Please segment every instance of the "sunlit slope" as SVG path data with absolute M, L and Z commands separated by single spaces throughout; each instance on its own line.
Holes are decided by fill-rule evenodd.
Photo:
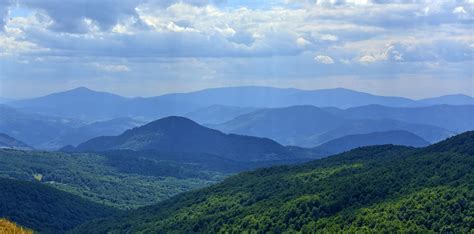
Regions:
M 5 234 L 33 234 L 33 231 L 30 230 L 26 228 L 19 226 L 16 224 L 6 219 L 0 218 L 0 233 Z

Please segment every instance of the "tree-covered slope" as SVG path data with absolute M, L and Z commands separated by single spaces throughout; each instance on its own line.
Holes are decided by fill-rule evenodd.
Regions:
M 184 233 L 195 232 L 202 233 L 256 231 L 264 232 L 303 231 L 330 233 L 335 231 L 372 232 L 445 232 L 464 233 L 472 231 L 474 224 L 472 217 L 474 210 L 474 156 L 472 149 L 474 142 L 474 132 L 467 132 L 429 147 L 420 149 L 389 145 L 360 148 L 338 155 L 296 166 L 283 166 L 261 169 L 231 177 L 219 184 L 200 190 L 181 194 L 154 206 L 146 207 L 130 212 L 122 217 L 96 221 L 84 225 L 75 231 L 104 232 L 180 232 Z
M 207 157 L 209 164 L 201 162 L 198 155 L 180 155 L 164 154 L 157 152 L 106 152 L 102 154 L 74 153 L 27 151 L 0 149 L 0 177 L 31 181 L 37 181 L 58 189 L 75 194 L 88 200 L 122 209 L 127 209 L 154 204 L 181 192 L 203 187 L 222 180 L 223 176 L 230 172 L 234 172 L 244 170 L 246 165 L 235 164 L 222 160 L 215 159 L 210 162 L 212 158 Z M 211 163 L 223 165 L 219 167 Z M 193 159 L 188 159 L 182 157 L 188 157 Z
M 46 233 L 60 233 L 70 229 L 86 221 L 118 214 L 119 212 L 112 208 L 91 202 L 79 197 L 36 182 L 21 181 L 10 179 L 0 178 L 0 217 L 4 217 L 21 225 L 39 232 Z
M 348 135 L 343 137 L 332 140 L 321 145 L 315 148 L 318 151 L 323 152 L 327 152 L 330 154 L 335 154 L 344 152 L 356 148 L 365 146 L 389 144 L 398 145 L 410 146 L 415 147 L 421 147 L 429 145 L 429 143 L 420 137 L 410 132 L 404 131 L 387 131 L 383 132 L 376 132 L 365 134 Z
M 76 147 L 75 151 L 95 151 L 118 150 L 156 150 L 168 152 L 206 153 L 216 155 L 230 160 L 247 162 L 252 161 L 269 161 L 293 159 L 298 156 L 289 151 L 287 148 L 270 139 L 230 134 L 225 134 L 219 131 L 201 126 L 193 121 L 183 117 L 172 116 L 157 120 L 140 127 L 129 130 L 118 136 L 104 137 L 100 137 L 92 139 L 81 144 Z

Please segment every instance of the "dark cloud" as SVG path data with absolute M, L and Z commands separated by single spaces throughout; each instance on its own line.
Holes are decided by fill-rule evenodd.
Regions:
M 78 35 L 59 34 L 52 32 L 40 30 L 29 30 L 26 35 L 30 41 L 44 48 L 51 48 L 47 51 L 42 51 L 35 54 L 37 56 L 58 56 L 75 57 L 86 56 L 109 57 L 243 57 L 254 56 L 259 57 L 277 55 L 296 55 L 304 50 L 297 47 L 294 36 L 282 33 L 276 33 L 270 34 L 264 39 L 256 41 L 244 37 L 237 42 L 232 41 L 237 38 L 231 37 L 230 39 L 218 34 L 209 35 L 198 32 L 161 32 L 145 31 L 138 34 L 105 34 L 100 37 L 89 37 L 86 35 L 76 36 Z
M 136 0 L 119 1 L 113 0 L 83 1 L 85 0 L 70 0 L 66 1 L 60 0 L 45 0 L 41 1 L 33 0 L 19 0 L 20 6 L 24 6 L 45 12 L 53 21 L 53 23 L 50 27 L 51 30 L 62 32 L 75 33 L 88 33 L 90 26 L 85 22 L 88 20 L 97 25 L 101 30 L 105 31 L 109 30 L 114 26 L 122 19 L 128 17 L 133 17 L 138 18 L 135 8 L 141 2 Z
M 9 7 L 15 3 L 21 6 L 44 12 L 48 16 L 53 20 L 53 24 L 49 28 L 54 31 L 81 34 L 89 32 L 90 28 L 86 20 L 90 20 L 94 25 L 98 26 L 100 30 L 107 31 L 114 27 L 121 20 L 128 18 L 134 18 L 139 25 L 141 22 L 136 11 L 136 7 L 140 5 L 156 8 L 165 8 L 175 3 L 180 2 L 197 6 L 202 6 L 210 4 L 223 4 L 225 0 L 132 0 L 49 0 L 0 0 L 0 17 L 0 27 L 3 28 Z

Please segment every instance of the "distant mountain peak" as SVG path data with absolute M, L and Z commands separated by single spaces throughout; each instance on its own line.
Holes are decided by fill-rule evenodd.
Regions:
M 283 146 L 270 139 L 230 134 L 225 134 L 219 131 L 202 126 L 191 120 L 184 117 L 174 116 L 170 116 L 149 123 L 143 126 L 131 129 L 118 136 L 100 137 L 94 138 L 81 144 L 76 147 L 75 151 L 96 151 L 119 150 L 123 149 L 132 150 L 154 150 L 166 152 L 183 152 L 206 153 L 229 159 L 240 161 L 270 161 L 291 159 L 301 156 L 296 156 Z
M 93 91 L 94 93 L 94 90 L 88 88 L 83 86 L 82 86 L 69 90 L 72 91 Z
M 45 96 L 44 97 L 60 95 L 71 94 L 88 94 L 101 93 L 100 91 L 96 91 L 86 87 L 81 87 L 83 86 L 67 90 L 57 92 L 49 94 Z M 112 93 L 111 95 L 113 95 Z
M 453 94 L 449 95 L 445 95 L 437 97 L 429 98 L 418 100 L 418 101 L 423 103 L 432 105 L 435 104 L 441 104 L 462 105 L 473 105 L 474 103 L 474 98 L 470 96 L 463 94 Z
M 87 87 L 82 86 L 68 90 L 64 91 L 65 92 L 73 92 L 90 93 L 106 93 L 108 92 L 98 91 Z M 108 94 L 115 95 L 117 94 L 110 93 Z
M 87 94 L 105 94 L 113 96 L 120 96 L 118 95 L 106 92 L 93 90 L 89 88 L 81 86 L 76 88 L 64 91 L 63 92 L 53 93 L 53 95 L 56 94 L 66 94 L 70 93 Z
M 444 98 L 451 97 L 456 97 L 463 98 L 474 99 L 474 98 L 468 95 L 462 94 L 450 94 L 448 95 L 444 95 L 437 97 L 439 98 L 446 97 Z
M 199 126 L 199 124 L 187 118 L 180 116 L 170 116 L 166 117 L 156 120 L 144 125 L 143 127 L 148 126 L 154 126 L 168 124 L 188 124 L 195 125 Z
M 184 117 L 178 116 L 169 116 L 151 122 L 141 127 L 145 128 L 149 128 L 165 126 L 169 126 L 173 127 L 180 126 L 192 126 L 205 128 L 192 120 Z

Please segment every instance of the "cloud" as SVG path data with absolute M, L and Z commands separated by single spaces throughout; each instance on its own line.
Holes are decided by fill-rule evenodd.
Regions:
M 0 37 L 0 57 L 5 56 L 14 56 L 19 54 L 26 53 L 41 52 L 39 51 L 45 52 L 49 50 L 42 48 L 41 48 L 37 45 L 34 43 L 27 41 L 17 40 L 13 37 Z
M 96 67 L 101 70 L 109 72 L 128 72 L 132 70 L 128 67 L 128 66 L 120 64 L 95 64 Z
M 464 8 L 465 7 L 460 6 L 453 9 L 455 10 L 451 11 L 455 14 L 467 14 L 467 13 Z
M 37 1 L 35 0 L 19 0 L 19 5 L 37 10 L 49 17 L 52 21 L 49 27 L 52 30 L 60 32 L 75 33 L 86 33 L 92 30 L 94 26 L 98 27 L 101 30 L 107 31 L 113 28 L 120 20 L 131 17 L 132 18 L 139 18 L 135 10 L 139 3 L 139 1 L 134 0 L 117 2 L 113 0 L 88 1 L 78 0 L 73 0 L 65 2 L 60 0 Z
M 251 56 L 282 56 L 297 55 L 304 52 L 327 53 L 326 49 L 332 46 L 339 47 L 354 43 L 365 43 L 365 48 L 371 48 L 370 42 L 374 39 L 391 38 L 393 33 L 399 36 L 408 36 L 415 31 L 420 31 L 419 27 L 411 28 L 414 15 L 420 10 L 429 7 L 430 11 L 449 13 L 451 16 L 438 19 L 439 14 L 428 19 L 422 22 L 431 23 L 430 19 L 436 19 L 433 23 L 449 23 L 459 19 L 450 12 L 443 11 L 445 5 L 450 6 L 454 4 L 417 4 L 407 1 L 381 2 L 373 1 L 318 1 L 319 4 L 305 5 L 305 9 L 291 8 L 250 9 L 246 8 L 218 8 L 225 3 L 204 1 L 155 1 L 149 0 L 118 2 L 112 0 L 96 1 L 73 0 L 70 5 L 56 0 L 47 1 L 19 0 L 20 5 L 27 6 L 36 11 L 36 17 L 45 27 L 22 26 L 23 37 L 40 47 L 49 48 L 50 56 L 114 56 L 137 57 L 228 57 Z M 368 53 L 361 51 L 351 57 L 371 56 L 374 61 L 387 60 L 394 57 L 398 61 L 402 59 L 401 54 L 390 56 L 381 51 Z M 430 27 L 424 26 L 420 32 L 430 36 Z M 336 59 L 346 59 L 351 52 L 344 55 L 340 53 Z M 467 13 L 469 5 L 462 4 L 462 9 Z M 105 13 L 98 9 L 109 9 Z M 399 29 L 400 25 L 407 27 Z M 68 32 L 62 35 L 58 32 Z
M 378 59 L 371 55 L 365 55 L 361 57 L 357 60 L 361 63 L 364 64 L 368 64 L 376 62 L 381 60 L 382 59 Z
M 334 62 L 334 61 L 331 57 L 324 55 L 318 55 L 313 59 L 319 63 L 328 64 L 333 64 Z
M 141 80 L 167 80 L 171 83 L 185 80 L 189 86 L 198 85 L 191 80 L 212 80 L 223 85 L 241 80 L 252 80 L 263 85 L 268 80 L 313 79 L 323 77 L 343 76 L 376 77 L 380 79 L 394 79 L 405 74 L 415 76 L 455 77 L 466 80 L 472 80 L 473 43 L 472 33 L 474 6 L 473 2 L 459 0 L 437 1 L 342 1 L 290 0 L 265 4 L 248 2 L 193 0 L 134 0 L 124 1 L 102 0 L 41 1 L 31 0 L 0 0 L 0 26 L 4 25 L 4 30 L 0 34 L 0 62 L 2 66 L 0 81 L 4 84 L 13 77 L 26 80 L 41 76 L 59 82 L 103 80 L 107 77 L 119 78 L 134 77 Z M 11 15 L 11 6 L 28 9 L 28 15 Z M 320 69 L 326 64 L 332 64 L 329 69 Z M 69 71 L 82 70 L 73 74 Z
M 311 42 L 310 42 L 304 38 L 302 37 L 298 37 L 296 40 L 296 44 L 300 47 L 304 47 L 311 44 Z
M 338 41 L 338 37 L 334 35 L 328 34 L 322 34 L 324 35 L 320 35 L 319 38 L 320 40 L 327 41 Z

